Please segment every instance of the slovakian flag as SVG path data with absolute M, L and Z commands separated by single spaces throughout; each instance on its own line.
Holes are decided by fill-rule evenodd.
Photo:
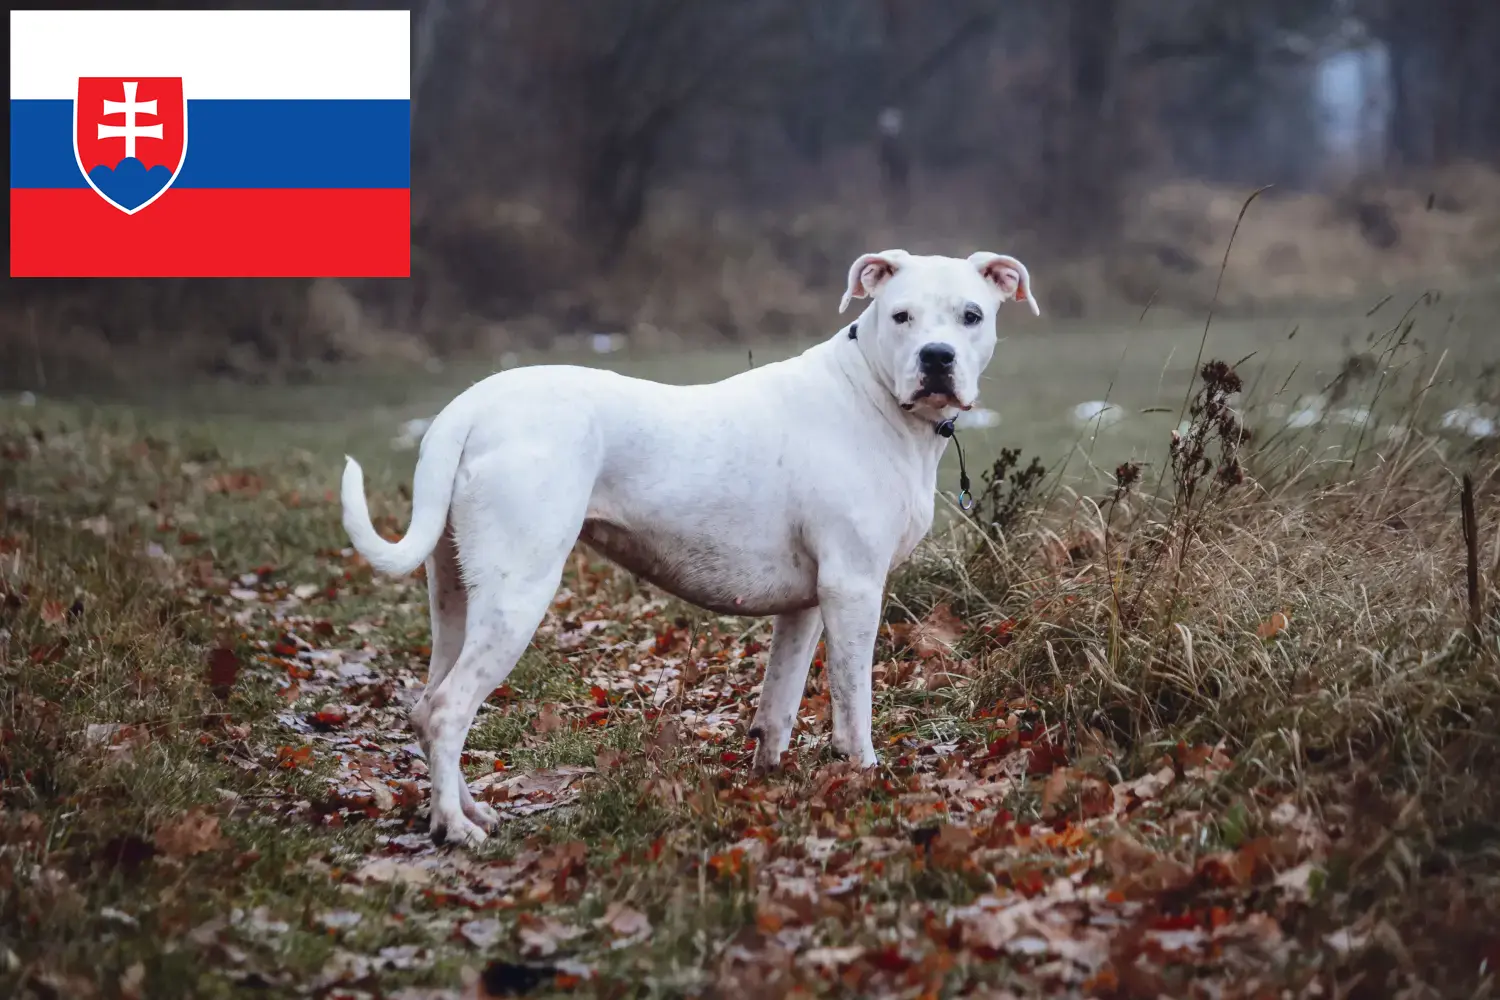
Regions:
M 410 274 L 410 15 L 408 11 L 37 11 L 11 11 L 10 189 L 12 277 L 404 277 Z

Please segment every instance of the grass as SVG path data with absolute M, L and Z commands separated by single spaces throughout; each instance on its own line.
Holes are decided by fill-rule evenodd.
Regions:
M 201 438 L 206 420 L 219 441 L 231 443 L 238 461 L 277 462 L 298 452 L 327 466 L 346 453 L 358 455 L 375 490 L 388 493 L 409 482 L 412 455 L 389 447 L 404 419 L 430 416 L 467 385 L 506 365 L 545 363 L 588 364 L 676 384 L 712 380 L 793 355 L 854 316 L 836 316 L 831 302 L 825 326 L 788 340 L 664 352 L 631 349 L 605 355 L 569 350 L 454 363 L 444 370 L 340 368 L 315 383 L 254 386 L 205 380 L 116 386 L 84 398 L 57 397 L 127 426 L 148 412 L 156 422 Z M 1163 442 L 1178 423 L 1184 388 L 1196 378 L 1195 357 L 1204 332 L 1202 321 L 1151 310 L 1113 320 L 1070 321 L 1018 312 L 1002 315 L 999 345 L 981 383 L 981 404 L 1001 414 L 998 427 L 966 429 L 962 439 L 971 465 L 982 468 L 1009 447 L 1040 456 L 1066 480 L 1099 485 L 1121 461 L 1158 462 Z M 1500 309 L 1500 286 L 1456 294 L 1404 293 L 1380 302 L 1251 318 L 1215 318 L 1206 346 L 1210 354 L 1236 361 L 1247 384 L 1247 406 L 1263 410 L 1267 422 L 1281 423 L 1309 396 L 1327 391 L 1354 357 L 1382 355 L 1390 332 L 1410 320 L 1421 349 L 1405 351 L 1395 362 L 1434 380 L 1426 395 L 1429 419 L 1472 395 L 1474 373 L 1500 361 L 1500 343 L 1490 334 Z M 1116 404 L 1123 419 L 1080 423 L 1073 417 L 1073 406 L 1093 399 Z M 1340 446 L 1351 429 L 1334 415 L 1320 430 L 1322 446 Z M 950 448 L 944 460 L 942 484 L 950 491 L 957 487 L 957 457 Z M 1377 409 L 1377 437 L 1404 408 L 1404 400 Z M 1381 372 L 1358 368 L 1345 387 L 1364 392 Z
M 1397 323 L 1367 345 L 1383 361 L 1348 397 L 1411 425 L 1406 439 L 1369 441 L 1350 428 L 1277 432 L 1275 385 L 1226 398 L 1223 372 L 1191 382 L 1197 409 L 1177 451 L 1143 454 L 1101 434 L 1093 453 L 1119 483 L 1061 470 L 1017 481 L 1014 462 L 981 500 L 986 519 L 947 526 L 894 578 L 876 666 L 878 770 L 859 774 L 828 753 L 828 687 L 817 664 L 785 773 L 760 781 L 748 775 L 745 732 L 770 629 L 677 605 L 580 552 L 531 651 L 484 709 L 467 745 L 470 778 L 511 782 L 491 800 L 510 817 L 477 858 L 425 846 L 424 765 L 408 751 L 402 707 L 425 671 L 426 613 L 423 581 L 378 579 L 346 548 L 330 490 L 339 451 L 385 449 L 391 421 L 363 409 L 331 422 L 269 390 L 255 409 L 194 422 L 163 408 L 55 403 L 1 409 L 0 636 L 0 990 L 15 996 L 456 996 L 461 985 L 481 995 L 719 996 L 1200 995 L 1213 989 L 1355 996 L 1487 995 L 1500 954 L 1500 801 L 1486 780 L 1500 765 L 1495 456 L 1434 428 L 1452 387 L 1431 385 L 1434 362 Z M 1477 643 L 1468 637 L 1457 472 L 1476 480 L 1486 611 Z M 387 530 L 404 526 L 403 456 L 370 467 L 376 516 Z M 1181 380 L 1156 395 L 1181 402 Z

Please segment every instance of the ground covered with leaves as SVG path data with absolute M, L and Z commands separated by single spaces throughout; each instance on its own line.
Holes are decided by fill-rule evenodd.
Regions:
M 780 774 L 752 777 L 747 732 L 769 643 L 769 622 L 713 617 L 653 592 L 580 548 L 531 650 L 479 714 L 464 760 L 472 789 L 506 820 L 479 852 L 435 848 L 426 836 L 427 768 L 405 722 L 429 658 L 424 581 L 378 577 L 346 545 L 333 492 L 337 463 L 300 454 L 248 467 L 214 434 L 49 406 L 0 412 L 4 499 L 0 544 L 0 990 L 23 997 L 315 996 L 419 999 L 466 996 L 1283 997 L 1484 995 L 1500 960 L 1500 802 L 1489 784 L 1500 763 L 1495 618 L 1481 610 L 1471 625 L 1453 462 L 1475 467 L 1480 510 L 1500 510 L 1484 456 L 1447 457 L 1420 431 L 1354 465 L 1274 441 L 1251 453 L 1230 368 L 1206 367 L 1187 425 L 1155 471 L 1122 464 L 1112 493 L 1077 496 L 1006 455 L 991 473 L 978 519 L 938 534 L 894 580 L 875 667 L 877 768 L 862 772 L 829 752 L 827 678 L 815 660 L 799 728 Z M 404 531 L 407 505 L 395 492 L 374 498 L 383 530 Z M 1481 540 L 1480 598 L 1488 593 L 1497 547 Z

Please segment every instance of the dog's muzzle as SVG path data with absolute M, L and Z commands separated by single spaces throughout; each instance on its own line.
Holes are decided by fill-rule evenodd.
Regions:
M 934 342 L 924 345 L 918 352 L 919 387 L 905 406 L 909 409 L 919 402 L 929 399 L 940 407 L 953 406 L 968 409 L 958 398 L 954 381 L 954 375 L 957 353 L 952 345 L 941 342 Z

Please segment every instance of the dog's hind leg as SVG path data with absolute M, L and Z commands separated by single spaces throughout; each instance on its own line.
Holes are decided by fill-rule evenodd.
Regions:
M 782 752 L 787 749 L 796 720 L 796 713 L 803 697 L 808 672 L 823 626 L 820 609 L 816 606 L 807 610 L 776 616 L 773 625 L 771 647 L 760 697 L 750 735 L 757 739 L 752 768 L 761 774 L 779 767 Z
M 459 657 L 464 644 L 467 609 L 467 592 L 462 580 L 452 529 L 450 524 L 425 564 L 429 600 L 431 643 L 429 668 L 424 689 L 411 713 L 412 726 L 424 753 L 429 751 L 426 721 L 429 712 L 429 697 L 440 685 Z
M 462 651 L 442 682 L 427 692 L 425 725 L 429 738 L 428 761 L 432 786 L 431 833 L 436 842 L 479 843 L 486 834 L 463 807 L 465 790 L 460 764 L 461 750 L 479 705 L 510 673 L 530 641 L 557 590 L 568 555 L 581 530 L 589 493 L 586 482 L 558 482 L 584 474 L 580 468 L 564 466 L 554 475 L 538 474 L 538 463 L 514 454 L 507 456 L 506 467 L 479 470 L 484 481 L 470 484 L 465 499 L 483 497 L 483 504 L 455 503 L 454 518 L 459 555 L 464 567 L 468 602 Z
M 468 603 L 467 592 L 462 577 L 451 523 L 445 530 L 432 554 L 425 562 L 428 587 L 431 625 L 431 656 L 427 680 L 422 694 L 411 713 L 412 726 L 424 753 L 432 760 L 427 721 L 430 711 L 429 695 L 437 689 L 457 661 L 464 646 Z M 467 785 L 460 784 L 462 811 L 473 822 L 487 830 L 494 830 L 499 818 L 489 805 L 475 801 Z
M 428 695 L 429 766 L 432 786 L 431 833 L 435 842 L 483 842 L 485 833 L 463 807 L 466 788 L 460 766 L 461 751 L 479 705 L 510 673 L 530 641 L 557 589 L 567 549 L 539 570 L 528 573 L 524 587 L 519 580 L 500 587 L 471 587 L 465 643 L 458 661 L 435 692 Z

